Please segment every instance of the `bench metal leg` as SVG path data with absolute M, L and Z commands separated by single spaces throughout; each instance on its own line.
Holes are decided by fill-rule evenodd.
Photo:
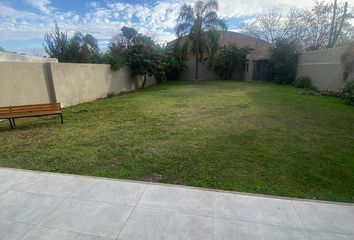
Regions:
M 61 123 L 63 124 L 64 123 L 63 120 L 63 114 L 60 114 L 61 118 Z
M 16 118 L 12 118 L 13 126 L 15 127 L 16 126 L 15 119 Z
M 10 125 L 13 130 L 14 128 L 14 127 L 10 118 L 8 119 L 10 124 Z

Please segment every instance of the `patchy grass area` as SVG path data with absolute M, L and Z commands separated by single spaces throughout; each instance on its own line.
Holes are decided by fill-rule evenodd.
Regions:
M 61 125 L 55 116 L 44 119 L 26 119 L 17 121 L 17 129 L 10 130 L 7 121 L 0 122 L 0 166 L 87 175 L 139 180 L 150 179 L 152 175 L 162 174 L 162 182 L 202 187 L 297 197 L 354 202 L 354 108 L 341 104 L 338 98 L 299 95 L 299 90 L 288 86 L 226 81 L 192 85 L 174 82 L 152 87 L 132 93 L 66 108 L 64 112 L 65 123 Z

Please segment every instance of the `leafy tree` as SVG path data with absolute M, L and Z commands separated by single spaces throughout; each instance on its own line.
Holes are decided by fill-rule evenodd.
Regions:
M 116 71 L 125 66 L 124 61 L 122 57 L 120 56 L 114 55 L 108 54 L 110 53 L 106 53 L 104 54 L 100 54 L 95 57 L 94 63 L 103 64 L 107 64 L 111 65 L 111 69 L 112 71 Z
M 277 39 L 274 46 L 271 51 L 271 61 L 273 68 L 273 78 L 277 83 L 284 84 L 292 84 L 296 77 L 297 66 L 298 60 L 299 50 L 298 46 L 296 42 L 285 39 Z
M 81 32 L 77 32 L 70 40 L 68 48 L 68 59 L 70 62 L 85 63 L 90 63 L 94 62 L 94 60 L 99 54 L 99 49 L 97 40 L 91 35 L 89 34 L 82 34 Z
M 67 33 L 68 32 L 61 32 L 56 22 L 55 25 L 51 33 L 49 33 L 45 34 L 44 38 L 45 42 L 44 47 L 46 53 L 52 58 L 57 58 L 59 62 L 67 62 L 68 60 L 69 52 L 68 54 L 69 39 Z
M 143 80 L 142 87 L 143 89 L 146 85 L 147 77 L 152 75 L 152 57 L 153 53 L 152 49 L 142 44 L 138 44 L 140 45 L 135 45 L 127 48 L 124 52 L 125 61 L 127 65 L 131 68 L 133 75 L 139 75 L 143 76 Z
M 247 55 L 250 51 L 250 49 L 244 48 L 238 48 L 234 45 L 228 45 L 230 46 L 225 46 L 219 50 L 219 52 L 214 63 L 211 67 L 221 78 L 226 79 L 231 79 L 234 72 L 237 66 L 244 63 L 246 59 Z
M 99 54 L 99 49 L 97 40 L 93 36 L 89 34 L 83 34 L 78 32 L 71 38 L 69 38 L 67 32 L 62 32 L 59 28 L 56 23 L 51 33 L 47 33 L 44 38 L 45 40 L 44 48 L 46 52 L 49 56 L 53 58 L 57 58 L 61 62 L 68 62 L 87 63 L 91 63 L 95 62 Z
M 340 95 L 341 98 L 344 104 L 351 105 L 353 105 L 354 107 L 354 81 L 352 81 L 348 83 L 342 91 Z
M 211 37 L 210 32 L 221 30 L 226 30 L 227 28 L 225 21 L 219 17 L 217 13 L 219 5 L 217 0 L 198 0 L 193 7 L 185 4 L 181 7 L 178 19 L 177 20 L 176 33 L 179 38 L 182 38 L 188 36 L 192 43 L 192 51 L 195 58 L 196 63 L 195 80 L 198 80 L 199 74 L 199 63 L 202 59 L 206 49 L 210 45 Z
M 186 66 L 187 52 L 188 50 L 186 45 L 182 45 L 180 42 L 176 42 L 176 43 L 172 45 L 167 47 L 164 52 L 164 62 L 165 60 L 164 68 L 166 79 L 171 80 L 176 80 L 181 72 L 182 72 L 188 67 Z
M 121 28 L 122 35 L 124 36 L 127 47 L 134 45 L 134 41 L 138 34 L 138 33 L 134 28 L 130 28 L 125 26 Z
M 148 76 L 154 76 L 158 84 L 166 79 L 165 67 L 166 65 L 166 57 L 160 47 L 154 42 L 152 38 L 146 35 L 137 32 L 134 28 L 122 27 L 121 32 L 113 37 L 109 45 L 109 55 L 115 58 L 123 57 L 125 63 L 129 66 L 132 71 L 133 75 L 139 75 L 143 76 L 142 88 L 145 87 Z
M 124 50 L 127 48 L 138 45 L 144 45 L 148 47 L 153 49 L 157 48 L 157 46 L 151 37 L 147 36 L 136 31 L 134 28 L 122 27 L 121 32 L 115 35 L 112 39 L 108 46 L 110 54 L 118 55 L 122 55 Z

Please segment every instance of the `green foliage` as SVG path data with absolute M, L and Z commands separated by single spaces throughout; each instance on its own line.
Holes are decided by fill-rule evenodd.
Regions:
M 94 63 L 97 59 L 98 54 L 99 56 L 99 49 L 97 40 L 92 35 L 88 34 L 82 34 L 81 32 L 77 32 L 72 38 L 69 38 L 66 32 L 62 32 L 59 28 L 56 23 L 51 33 L 45 34 L 44 41 L 45 39 L 44 48 L 48 55 L 53 58 L 57 58 L 61 62 L 86 63 Z
M 293 84 L 294 87 L 299 88 L 303 88 L 308 89 L 313 87 L 312 80 L 309 76 L 301 76 L 303 77 L 299 77 Z
M 187 67 L 186 65 L 187 53 L 188 50 L 187 45 L 183 44 L 183 45 L 178 42 L 173 45 L 166 48 L 164 54 L 165 62 L 164 69 L 167 81 L 168 80 L 177 80 L 178 77 L 180 73 L 184 71 Z
M 138 32 L 133 28 L 125 27 L 125 26 L 121 28 L 121 32 L 115 35 L 110 42 L 108 46 L 109 50 L 109 53 L 113 55 L 123 55 L 124 50 L 130 47 L 136 46 L 139 45 L 144 45 L 152 49 L 157 49 L 158 47 L 151 37 L 145 35 Z
M 124 65 L 124 61 L 122 57 L 121 56 L 106 54 L 104 56 L 105 60 L 104 58 L 106 64 L 110 64 L 111 66 L 111 70 L 116 71 L 123 67 Z
M 150 60 L 152 53 L 152 49 L 151 49 L 144 45 L 135 45 L 125 49 L 124 54 L 124 59 L 126 63 L 131 69 L 134 75 L 147 75 L 150 62 Z
M 94 58 L 93 62 L 91 63 L 103 64 L 107 64 L 111 65 L 111 69 L 112 71 L 116 71 L 122 68 L 125 64 L 123 58 L 120 56 L 114 55 L 108 54 L 110 53 L 107 53 L 103 54 L 97 54 Z
M 115 96 L 115 94 L 113 93 L 108 93 L 106 97 L 109 98 L 111 98 Z
M 319 91 L 318 90 L 312 83 L 312 79 L 308 76 L 302 76 L 295 80 L 292 85 L 296 88 L 301 88 L 305 90 L 301 93 L 303 94 L 306 95 L 319 95 Z
M 196 61 L 196 73 L 195 80 L 199 79 L 198 78 L 198 68 L 199 62 L 203 59 L 203 55 L 208 52 L 210 53 L 214 51 L 213 47 L 218 47 L 219 38 L 215 37 L 215 33 L 218 31 L 226 30 L 227 26 L 225 20 L 219 17 L 217 13 L 219 8 L 219 4 L 217 0 L 197 0 L 194 6 L 184 4 L 181 8 L 179 14 L 177 21 L 177 25 L 175 29 L 177 36 L 181 39 L 185 37 L 189 37 L 189 41 L 185 42 L 187 43 L 192 42 L 192 51 L 195 57 Z
M 354 105 L 354 81 L 353 81 L 349 83 L 348 83 L 344 89 L 342 91 L 340 95 L 341 98 L 343 102 L 344 103 L 348 105 Z
M 108 47 L 109 49 L 108 53 L 110 62 L 113 69 L 119 69 L 124 63 L 129 66 L 132 71 L 133 75 L 140 75 L 144 77 L 144 79 L 142 87 L 144 87 L 146 83 L 147 76 L 154 76 L 158 82 L 164 78 L 164 74 L 162 70 L 162 64 L 158 45 L 153 41 L 151 37 L 140 33 L 133 28 L 126 27 L 122 27 L 121 32 L 113 37 Z
M 214 63 L 211 63 L 211 69 L 217 73 L 221 78 L 226 79 L 231 79 L 232 76 L 237 66 L 244 63 L 245 60 L 247 55 L 250 51 L 249 49 L 245 48 L 238 48 L 233 45 L 229 45 L 231 46 L 225 46 L 219 50 L 219 52 L 216 58 Z
M 298 61 L 298 57 L 299 53 L 297 44 L 293 41 L 286 39 L 277 39 L 273 48 L 271 52 L 271 60 L 273 68 L 273 80 L 280 84 L 292 84 L 295 80 Z
M 69 38 L 66 32 L 62 32 L 56 23 L 51 33 L 45 34 L 44 39 L 44 49 L 49 56 L 53 58 L 57 58 L 59 62 L 89 63 L 94 63 L 97 59 L 99 52 L 98 43 L 96 38 L 89 34 L 83 34 L 80 32 L 76 32 L 72 38 Z

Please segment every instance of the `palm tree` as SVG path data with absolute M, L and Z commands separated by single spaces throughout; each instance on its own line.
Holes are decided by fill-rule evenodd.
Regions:
M 178 19 L 177 20 L 176 33 L 179 39 L 188 36 L 191 40 L 193 45 L 192 48 L 193 55 L 195 56 L 196 65 L 195 80 L 198 80 L 199 63 L 202 57 L 203 57 L 203 53 L 211 44 L 213 33 L 214 32 L 227 29 L 226 22 L 218 16 L 217 12 L 219 8 L 218 0 L 198 0 L 193 7 L 185 4 L 181 7 Z

